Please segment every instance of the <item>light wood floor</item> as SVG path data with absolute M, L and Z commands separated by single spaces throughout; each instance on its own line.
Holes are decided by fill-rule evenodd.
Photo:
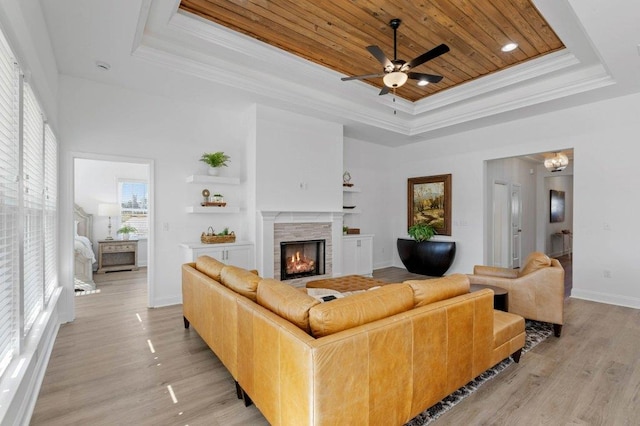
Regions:
M 31 422 L 32 425 L 264 425 L 268 424 L 254 405 L 247 408 L 236 397 L 232 377 L 193 330 L 184 330 L 180 306 L 146 309 L 145 273 L 108 273 L 98 285 L 102 293 L 76 297 L 76 321 L 61 326 Z M 565 315 L 566 321 L 561 339 L 550 338 L 522 357 L 520 364 L 513 365 L 434 423 L 443 425 L 454 424 L 528 425 L 535 424 L 640 425 L 640 357 L 640 311 L 632 309 L 572 299 L 567 299 Z M 376 271 L 375 277 L 391 281 L 409 278 L 398 267 Z M 176 402 L 172 398 L 168 385 L 173 390 Z

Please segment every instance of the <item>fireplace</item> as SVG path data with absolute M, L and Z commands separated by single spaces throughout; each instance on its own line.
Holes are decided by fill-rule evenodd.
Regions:
M 325 274 L 325 240 L 307 240 L 305 241 L 288 241 L 280 243 L 281 263 L 280 261 L 281 269 L 280 280 L 287 280 Z

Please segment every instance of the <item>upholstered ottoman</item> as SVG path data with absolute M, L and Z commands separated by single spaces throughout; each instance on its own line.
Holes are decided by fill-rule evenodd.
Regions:
M 349 275 L 342 277 L 323 279 L 308 282 L 305 288 L 319 288 L 335 290 L 341 293 L 364 290 L 374 287 L 388 284 L 387 282 L 368 277 L 357 275 Z

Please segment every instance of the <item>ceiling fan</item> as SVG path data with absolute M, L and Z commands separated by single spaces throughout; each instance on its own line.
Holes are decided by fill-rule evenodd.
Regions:
M 383 77 L 384 86 L 378 95 L 385 95 L 392 89 L 398 88 L 405 84 L 408 79 L 418 80 L 418 85 L 425 85 L 429 83 L 437 83 L 442 80 L 443 76 L 412 72 L 410 70 L 449 51 L 449 47 L 445 44 L 441 44 L 417 57 L 408 62 L 397 58 L 397 30 L 401 23 L 401 19 L 391 19 L 389 23 L 394 32 L 394 60 L 389 60 L 377 45 L 371 45 L 366 48 L 384 67 L 383 73 L 354 76 L 341 78 L 342 81 L 367 79 L 370 78 Z

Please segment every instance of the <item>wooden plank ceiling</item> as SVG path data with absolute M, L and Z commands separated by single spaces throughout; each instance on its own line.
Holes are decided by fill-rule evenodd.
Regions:
M 416 72 L 443 75 L 441 82 L 421 87 L 412 79 L 396 91 L 397 95 L 411 101 L 416 101 L 448 88 L 492 73 L 563 48 L 563 44 L 530 0 L 431 0 L 409 1 L 357 0 L 323 1 L 313 0 L 181 0 L 180 8 L 324 66 L 331 68 L 347 76 L 381 73 L 383 67 L 365 48 L 370 45 L 378 45 L 389 59 L 393 59 L 393 31 L 389 26 L 390 19 L 399 18 L 403 21 L 398 31 L 398 59 L 408 61 L 442 43 L 448 44 L 451 51 L 411 70 Z M 509 53 L 502 52 L 501 47 L 509 42 L 516 42 L 519 48 Z M 383 86 L 382 77 L 365 81 L 379 88 Z M 342 84 L 359 84 L 352 80 Z

